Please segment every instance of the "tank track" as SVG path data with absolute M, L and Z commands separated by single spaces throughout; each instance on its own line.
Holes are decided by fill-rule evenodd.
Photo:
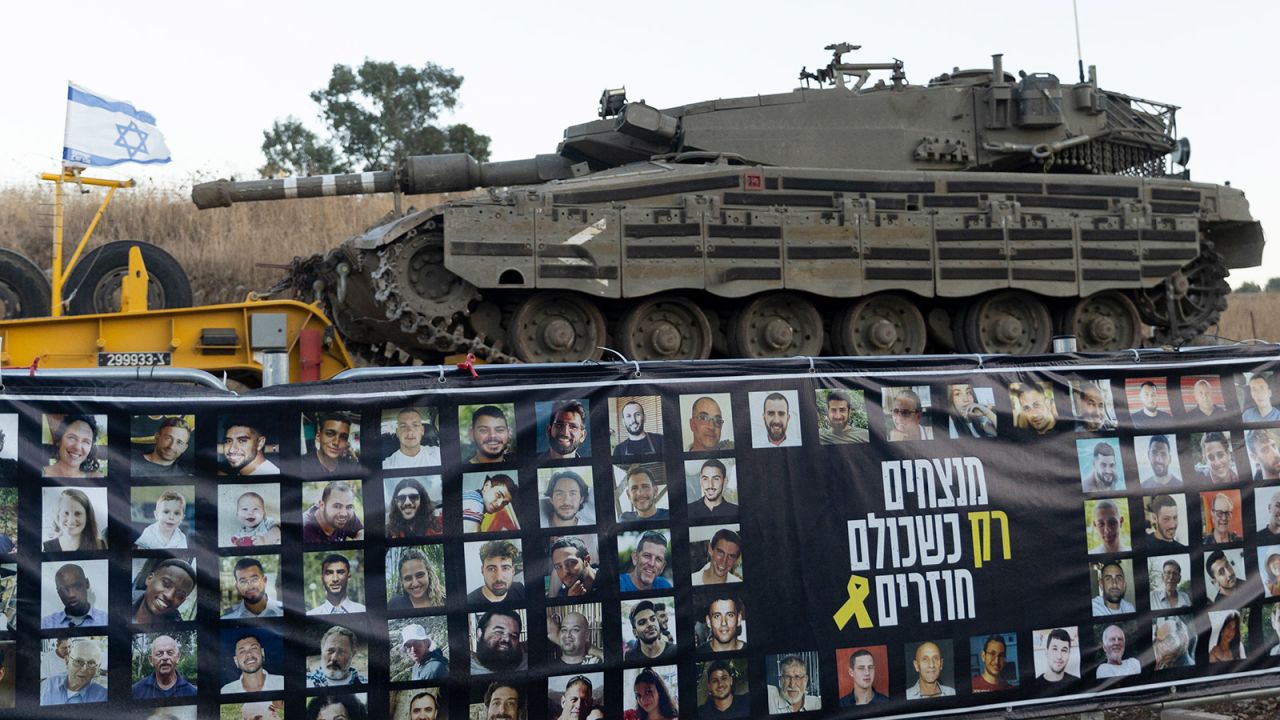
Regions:
M 1159 346 L 1179 346 L 1191 343 L 1217 323 L 1219 316 L 1227 307 L 1227 297 L 1232 291 L 1225 279 L 1228 273 L 1220 254 L 1216 252 L 1211 241 L 1204 241 L 1200 255 L 1185 268 L 1167 279 L 1158 287 L 1137 292 L 1135 298 L 1140 315 L 1153 329 L 1152 343 Z

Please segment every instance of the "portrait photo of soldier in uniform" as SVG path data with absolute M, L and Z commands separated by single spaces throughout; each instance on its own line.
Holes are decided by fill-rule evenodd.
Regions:
M 301 414 L 302 441 L 300 451 L 300 473 L 307 477 L 322 477 L 347 478 L 358 477 L 362 472 L 359 460 L 361 443 L 360 427 L 358 414 L 345 411 L 319 411 Z
M 225 557 L 220 557 L 219 578 L 221 616 L 222 620 L 283 616 L 282 594 L 280 583 L 280 555 L 258 555 Z
M 462 524 L 464 533 L 516 531 L 521 528 L 515 504 L 518 488 L 517 472 L 509 471 L 463 473 L 462 479 Z
M 493 540 L 481 542 L 469 542 L 464 545 L 467 583 L 467 604 L 472 605 L 484 605 L 507 602 L 525 602 L 526 590 L 523 582 L 524 572 L 524 560 L 521 548 L 521 539 Z
M 42 474 L 46 477 L 69 478 L 101 478 L 107 476 L 107 416 L 103 414 L 45 414 L 41 422 L 42 441 L 45 446 L 45 459 L 42 465 Z
M 547 679 L 547 712 L 546 717 L 550 720 L 604 720 L 604 673 L 600 672 L 562 676 L 554 676 Z
M 802 443 L 798 396 L 798 392 L 794 390 L 748 392 L 748 407 L 751 419 L 752 435 L 752 446 L 756 448 L 797 447 Z
M 489 673 L 522 671 L 528 668 L 527 647 L 527 624 L 526 611 L 522 608 L 497 608 L 468 613 L 471 655 L 470 671 L 472 676 Z
M 171 623 L 194 620 L 197 608 L 196 557 L 134 558 L 132 563 L 131 610 L 129 621 L 134 624 Z
M 686 494 L 691 501 L 687 509 L 689 521 L 718 520 L 732 520 L 737 518 L 739 511 L 739 497 L 735 458 L 710 458 L 710 459 L 685 461 Z
M 598 538 L 593 533 L 583 535 L 553 536 L 547 539 L 550 570 L 546 576 L 545 589 L 548 598 L 582 598 L 594 596 L 602 580 L 600 573 Z
M 589 401 L 575 399 L 552 402 L 535 402 L 535 415 L 538 427 L 543 430 L 537 437 L 537 451 L 540 464 L 553 461 L 591 458 Z
M 1165 491 L 1182 485 L 1183 480 L 1178 457 L 1177 438 L 1173 435 L 1158 435 L 1134 437 L 1134 450 L 1141 487 L 1148 491 Z
M 280 508 L 280 485 L 276 483 L 254 483 L 250 484 L 219 484 L 218 489 L 218 547 L 246 547 L 279 545 L 281 541 Z
M 1019 684 L 1019 674 L 1017 632 L 985 634 L 971 637 L 969 642 L 970 682 L 972 692 L 976 694 L 1001 691 L 1016 688 Z
M 41 706 L 97 703 L 107 701 L 108 675 L 107 636 L 102 635 L 71 637 L 67 647 L 67 653 L 61 663 L 46 657 L 56 652 L 56 639 L 44 640 L 39 696 Z
M 907 387 L 888 387 L 882 388 L 881 406 L 885 417 L 885 436 L 890 442 L 929 440 L 933 439 L 933 429 L 930 414 L 932 403 L 931 388 L 925 385 Z
M 1191 614 L 1169 615 L 1156 618 L 1151 624 L 1153 668 L 1156 671 L 1194 666 L 1197 641 L 1195 630 L 1195 616 Z
M 1258 482 L 1280 480 L 1280 431 L 1270 428 L 1255 428 L 1244 431 L 1245 442 L 1249 458 L 1253 481 Z
M 660 396 L 622 396 L 609 398 L 610 438 L 611 453 L 615 461 L 651 458 L 663 452 L 662 417 L 662 404 Z
M 1125 379 L 1125 393 L 1132 427 L 1136 430 L 1151 429 L 1159 430 L 1168 428 L 1172 419 L 1167 388 L 1167 380 L 1163 377 L 1138 377 Z
M 703 395 L 681 395 L 679 399 L 681 414 L 681 423 L 683 434 L 683 445 L 687 452 L 710 452 L 732 450 L 734 446 L 733 412 L 730 395 L 726 393 L 714 393 Z
M 58 561 L 41 563 L 41 613 L 40 626 L 42 630 L 53 629 L 103 626 L 107 625 L 108 577 L 108 560 L 78 560 L 66 562 Z
M 447 619 L 444 615 L 390 619 L 387 624 L 390 653 L 389 673 L 391 681 L 437 681 L 449 678 L 449 649 Z
M 542 528 L 556 528 L 594 525 L 596 521 L 592 470 L 591 466 L 540 468 L 537 473 L 538 481 L 540 522 Z
M 1012 409 L 1012 435 L 1019 439 L 1028 440 L 1047 435 L 1059 429 L 1056 399 L 1057 393 L 1053 384 L 1047 381 L 1021 381 L 1012 383 L 1007 386 Z
M 1147 584 L 1151 591 L 1151 610 L 1174 610 L 1192 606 L 1192 563 L 1189 556 L 1184 553 L 1177 555 L 1157 555 L 1147 558 Z
M 381 466 L 385 470 L 399 470 L 438 466 L 441 462 L 441 439 L 438 421 L 439 409 L 431 406 L 404 406 L 384 409 L 381 414 L 379 430 L 383 449 Z
M 195 450 L 192 444 L 195 431 L 195 416 L 190 414 L 174 414 L 170 415 L 136 415 L 132 417 L 130 428 L 130 456 L 131 474 L 135 477 L 174 476 L 191 476 Z
M 553 663 L 561 663 L 567 665 L 597 665 L 603 662 L 605 655 L 603 647 L 603 611 L 600 603 L 551 606 L 546 609 L 548 660 Z M 624 634 L 628 625 L 624 621 Z
M 994 393 L 993 388 L 963 383 L 946 385 L 948 435 L 951 439 L 966 438 L 994 438 L 997 433 L 997 418 L 995 410 Z
M 364 554 L 362 550 L 329 550 L 320 552 L 309 552 L 303 554 L 304 608 L 307 615 L 341 615 L 365 612 Z
M 1069 385 L 1072 410 L 1076 432 L 1100 433 L 1116 431 L 1117 422 L 1110 380 L 1081 380 L 1071 381 Z
M 1190 437 L 1196 474 L 1201 481 L 1216 485 L 1229 485 L 1239 483 L 1240 479 L 1234 456 L 1234 449 L 1231 432 L 1225 431 L 1212 431 L 1201 433 L 1193 433 Z
M 821 674 L 818 653 L 810 651 L 768 655 L 765 659 L 765 679 L 767 687 L 767 700 L 768 710 L 770 715 L 800 713 L 822 708 L 820 685 Z
M 1147 527 L 1139 545 L 1148 552 L 1157 553 L 1167 553 L 1185 549 L 1188 543 L 1188 527 L 1185 496 L 1181 494 L 1159 494 L 1143 497 L 1143 508 L 1146 519 Z
M 623 662 L 629 664 L 652 664 L 658 662 L 674 662 L 678 655 L 674 623 L 663 623 L 661 618 L 666 609 L 675 607 L 673 596 L 621 601 L 621 618 L 623 645 Z
M 869 442 L 870 438 L 864 391 L 848 389 L 824 389 L 815 389 L 815 397 L 817 412 L 817 422 L 820 444 L 825 445 L 860 443 Z
M 368 683 L 368 651 L 359 631 L 363 626 L 310 624 L 303 627 L 302 636 L 307 648 L 306 671 L 306 687 L 362 687 Z
M 0 482 L 16 477 L 18 467 L 17 454 L 19 442 L 18 427 L 18 413 L 0 413 Z M 0 687 L 4 684 L 3 678 L 0 678 Z
M 443 557 L 444 553 L 442 544 L 425 545 L 387 548 L 385 563 L 386 573 L 385 586 L 387 597 L 387 608 L 388 612 L 417 611 L 444 606 L 447 591 Z
M 280 628 L 260 625 L 247 627 L 227 627 L 220 631 L 221 661 L 219 665 L 219 677 L 222 695 L 276 691 L 283 690 L 284 643 Z
M 698 526 L 689 528 L 690 566 L 692 570 L 691 583 L 695 586 L 742 582 L 744 545 L 737 523 L 732 525 Z
M 107 529 L 109 515 L 107 511 L 107 489 L 103 487 L 46 487 L 41 489 L 42 499 L 42 551 L 47 553 L 100 551 L 107 548 Z
M 1272 372 L 1247 372 L 1236 376 L 1236 390 L 1241 410 L 1241 420 L 1246 424 L 1273 423 L 1280 421 L 1280 409 L 1273 404 L 1275 378 Z
M 1106 493 L 1122 491 L 1126 489 L 1124 469 L 1118 438 L 1089 438 L 1076 440 L 1076 451 L 1083 491 L 1087 493 Z
M 1048 684 L 1079 680 L 1081 676 L 1081 660 L 1079 634 L 1077 626 L 1066 626 L 1032 631 L 1033 659 L 1036 679 L 1037 683 Z
M 279 438 L 274 436 L 268 437 L 268 430 L 281 427 L 275 419 L 241 414 L 220 416 L 218 420 L 217 436 L 219 440 L 217 450 L 218 475 L 279 475 Z
M 425 475 L 421 476 L 393 477 L 384 479 L 384 505 L 386 509 L 385 536 L 395 539 L 416 538 L 443 534 L 443 509 L 441 504 L 443 500 L 442 479 L 440 475 Z
M 434 687 L 395 691 L 391 691 L 389 700 L 390 720 L 448 720 L 447 702 L 441 698 L 442 688 Z
M 194 503 L 195 485 L 175 485 L 171 486 L 133 486 L 130 492 L 130 513 L 131 529 L 137 534 L 133 544 L 135 548 L 144 550 L 185 549 L 190 542 L 193 547 L 198 543 L 198 537 L 193 539 L 195 520 L 195 508 Z
M 1210 663 L 1230 662 L 1247 659 L 1247 649 L 1251 646 L 1249 638 L 1249 625 L 1250 607 L 1237 610 L 1212 611 L 1208 612 L 1210 629 L 1208 651 L 1207 656 Z M 1194 651 L 1194 643 L 1191 649 Z
M 1142 667 L 1137 655 L 1138 630 L 1136 624 L 1130 621 L 1097 624 L 1093 626 L 1095 647 L 1099 648 L 1095 673 L 1095 678 L 1099 680 L 1116 677 L 1135 675 L 1141 672 Z
M 621 522 L 668 521 L 670 516 L 668 487 L 665 466 L 659 462 L 613 465 L 614 508 L 615 516 Z
M 835 660 L 838 671 L 840 707 L 851 707 L 867 705 L 882 705 L 889 702 L 889 687 L 890 673 L 887 647 L 882 645 L 836 649 Z
M 458 406 L 459 436 L 462 462 L 472 464 L 489 464 L 504 463 L 516 457 L 515 407 L 512 403 L 500 404 L 470 405 Z
M 1225 400 L 1222 389 L 1221 377 L 1214 375 L 1188 375 L 1181 378 L 1180 385 L 1184 417 L 1197 422 L 1225 415 Z
M 1090 583 L 1093 596 L 1091 602 L 1092 613 L 1094 617 L 1128 614 L 1136 612 L 1134 601 L 1133 561 L 1128 559 L 1090 563 Z
M 197 694 L 198 674 L 197 660 L 198 656 L 197 631 L 189 629 L 135 634 L 132 640 L 132 698 L 146 700 L 193 697 Z
M 1202 534 L 1202 545 L 1212 545 L 1238 543 L 1243 540 L 1243 508 L 1240 490 L 1216 490 L 1199 493 L 1203 513 Z
M 669 561 L 671 549 L 669 529 L 622 532 L 618 537 L 619 588 L 623 593 L 673 588 L 672 575 Z
M 1107 554 L 1131 551 L 1129 511 L 1127 498 L 1114 499 L 1088 500 L 1084 502 L 1087 546 L 1090 554 Z
M 1245 596 L 1246 579 L 1243 548 L 1214 549 L 1204 556 L 1204 568 L 1206 579 L 1206 593 L 1211 602 L 1227 602 L 1236 603 L 1236 598 Z

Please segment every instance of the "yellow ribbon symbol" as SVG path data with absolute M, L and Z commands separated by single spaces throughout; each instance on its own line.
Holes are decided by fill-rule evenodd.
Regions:
M 870 615 L 865 606 L 865 602 L 870 593 L 870 585 L 867 579 L 856 575 L 851 575 L 847 587 L 848 599 L 834 615 L 833 618 L 839 629 L 843 629 L 852 617 L 856 617 L 859 628 L 865 629 L 873 626 Z

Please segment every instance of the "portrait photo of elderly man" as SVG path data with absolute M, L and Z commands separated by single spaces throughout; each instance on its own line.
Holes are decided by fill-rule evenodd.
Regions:
M 1193 666 L 1196 646 L 1196 636 L 1192 630 L 1194 623 L 1194 615 L 1174 615 L 1156 618 L 1152 626 L 1152 647 L 1155 670 Z
M 79 636 L 71 639 L 64 665 L 57 673 L 42 677 L 40 687 L 40 706 L 97 703 L 107 701 L 106 636 Z
M 191 631 L 134 635 L 133 647 L 135 675 L 131 695 L 136 699 L 152 699 L 196 696 L 198 687 L 191 681 L 196 676 L 196 634 Z M 191 659 L 184 663 L 184 657 Z
M 820 676 L 818 654 L 814 651 L 788 654 L 770 655 L 766 657 L 767 707 L 770 715 L 798 713 L 822 709 L 822 704 L 819 683 Z
M 366 681 L 362 673 L 354 666 L 358 660 L 361 666 L 367 665 L 367 656 L 363 644 L 359 642 L 356 633 L 350 629 L 339 625 L 328 626 L 319 638 L 318 655 L 309 657 L 308 664 L 309 670 L 306 674 L 306 684 L 308 688 L 364 685 Z
M 1133 623 L 1107 623 L 1094 626 L 1097 645 L 1100 649 L 1102 658 L 1095 672 L 1096 679 L 1135 675 L 1141 672 L 1141 663 L 1134 655 L 1132 638 L 1136 639 L 1136 629 Z

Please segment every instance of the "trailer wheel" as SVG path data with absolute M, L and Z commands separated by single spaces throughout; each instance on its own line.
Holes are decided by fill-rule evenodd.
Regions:
M 19 253 L 0 247 L 0 320 L 48 316 L 50 307 L 51 288 L 42 270 L 33 262 Z
M 167 252 L 154 245 L 138 241 L 119 241 L 107 243 L 88 252 L 75 265 L 62 292 L 70 315 L 119 312 L 121 306 L 120 281 L 128 273 L 128 257 L 130 248 L 137 246 L 141 248 L 149 276 L 147 299 L 149 309 L 159 309 L 189 307 L 192 303 L 192 293 L 189 279 L 179 263 Z

